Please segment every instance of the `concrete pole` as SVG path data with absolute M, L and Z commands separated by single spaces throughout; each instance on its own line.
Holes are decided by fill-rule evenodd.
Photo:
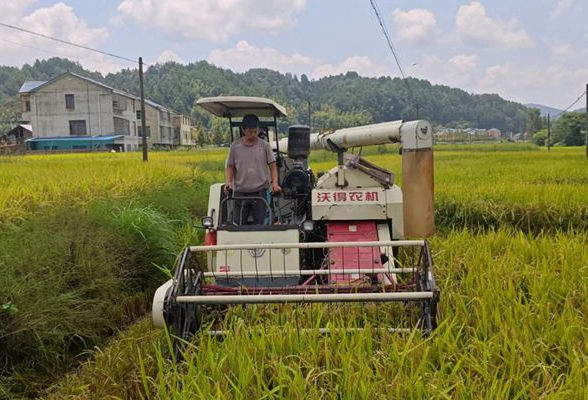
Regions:
M 550 118 L 550 114 L 548 114 L 547 119 L 547 147 L 548 151 L 550 151 L 551 143 L 551 127 Z
M 586 157 L 588 157 L 588 84 L 586 84 L 586 90 L 585 94 L 586 98 L 586 119 L 587 123 L 586 128 Z
M 142 57 L 139 57 L 139 72 L 141 107 L 141 113 L 142 135 L 142 147 L 143 161 L 146 162 L 148 161 L 147 136 L 146 126 L 145 103 L 144 93 L 143 72 L 143 66 Z

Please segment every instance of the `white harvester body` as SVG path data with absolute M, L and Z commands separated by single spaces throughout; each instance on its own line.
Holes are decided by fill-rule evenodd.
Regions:
M 270 100 L 244 97 L 202 98 L 196 103 L 215 115 L 229 118 L 232 134 L 240 134 L 240 123 L 232 120 L 250 113 L 267 118 L 260 125 L 273 147 L 277 159 L 279 179 L 283 192 L 279 197 L 258 198 L 268 207 L 263 225 L 235 225 L 232 215 L 236 197 L 225 195 L 223 183 L 211 184 L 207 214 L 202 225 L 207 230 L 205 244 L 186 248 L 178 264 L 174 278 L 160 287 L 154 297 L 153 312 L 155 325 L 161 326 L 166 322 L 181 339 L 201 328 L 202 306 L 214 304 L 349 302 L 417 302 L 419 310 L 419 325 L 427 334 L 436 327 L 436 307 L 439 295 L 432 272 L 432 260 L 426 238 L 434 233 L 432 128 L 427 121 L 397 121 L 311 134 L 308 127 L 297 125 L 289 128 L 288 137 L 277 140 L 277 118 L 286 116 L 285 108 Z M 403 167 L 403 190 L 395 184 L 394 174 L 357 156 L 344 153 L 348 148 L 393 143 L 402 143 Z M 308 164 L 309 151 L 325 148 L 338 154 L 338 164 L 317 179 Z M 408 261 L 398 254 L 411 250 L 416 256 Z

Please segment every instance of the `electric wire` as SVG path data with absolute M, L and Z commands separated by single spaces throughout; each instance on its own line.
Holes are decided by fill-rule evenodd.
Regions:
M 71 42 L 51 36 L 26 29 L 12 25 L 0 22 L 0 26 L 4 26 L 5 27 L 23 32 L 41 37 L 58 42 L 90 51 L 98 53 L 115 58 L 121 59 L 130 62 L 134 63 L 138 63 L 138 61 L 122 56 L 107 52 L 87 46 Z M 145 62 L 144 65 L 148 65 Z
M 380 26 L 386 39 L 388 46 L 392 53 L 401 75 L 404 80 L 406 79 L 405 75 L 393 44 L 390 36 L 383 20 L 376 0 L 370 0 L 370 2 L 378 20 Z
M 555 119 L 561 115 L 565 113 L 575 105 L 578 101 L 584 97 L 587 93 L 585 90 L 576 100 L 565 109 L 553 117 L 553 119 Z M 587 111 L 588 113 L 588 110 Z
M 409 98 L 415 107 L 417 112 L 417 119 L 418 117 L 418 110 L 419 108 L 415 98 L 414 93 L 405 75 L 398 55 L 396 50 L 394 46 L 390 35 L 383 19 L 381 15 L 381 12 L 377 3 L 377 0 L 370 0 L 370 3 L 374 11 L 386 40 L 388 46 L 392 53 L 401 75 L 404 83 L 408 91 Z
M 72 56 L 61 53 L 56 52 L 47 50 L 32 46 L 19 43 L 4 39 L 5 38 L 0 38 L 0 41 L 13 45 L 31 49 L 36 50 L 40 52 L 56 56 L 64 57 L 68 59 L 73 60 L 80 62 L 84 60 L 91 60 L 88 58 L 72 57 Z M 124 63 L 116 62 L 105 62 L 108 64 L 120 66 L 128 66 L 128 62 Z M 137 62 L 133 61 L 133 64 Z

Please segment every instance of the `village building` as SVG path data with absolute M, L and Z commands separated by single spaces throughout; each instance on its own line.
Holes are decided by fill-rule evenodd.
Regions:
M 107 149 L 118 151 L 136 151 L 142 147 L 141 113 L 140 99 L 135 96 L 86 77 L 71 72 L 67 72 L 48 81 L 26 81 L 19 90 L 22 107 L 22 120 L 32 126 L 32 138 L 27 140 L 29 149 L 50 150 L 84 150 Z M 176 138 L 174 122 L 174 118 L 182 118 L 181 114 L 151 101 L 145 100 L 147 142 L 149 147 L 174 147 L 180 145 L 191 145 L 181 141 L 180 130 Z M 185 123 L 189 126 L 189 120 L 185 118 Z

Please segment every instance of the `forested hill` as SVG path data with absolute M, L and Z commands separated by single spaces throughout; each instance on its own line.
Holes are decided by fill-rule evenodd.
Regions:
M 405 82 L 397 78 L 365 78 L 353 72 L 310 81 L 305 75 L 299 77 L 265 69 L 253 69 L 243 73 L 237 73 L 202 61 L 185 65 L 171 62 L 150 66 L 145 73 L 145 85 L 146 97 L 163 105 L 191 116 L 205 125 L 210 126 L 209 116 L 193 106 L 199 97 L 225 95 L 243 95 L 269 97 L 286 106 L 289 113 L 289 123 L 307 123 L 308 100 L 311 104 L 313 128 L 323 129 L 400 119 L 414 119 L 418 116 L 429 120 L 436 126 L 491 128 L 516 132 L 524 130 L 527 110 L 523 105 L 505 100 L 495 94 L 473 95 L 462 90 L 433 84 L 425 80 L 410 78 Z M 138 94 L 138 71 L 128 69 L 104 76 L 96 72 L 88 72 L 80 65 L 65 59 L 54 58 L 18 68 L 0 66 L 0 120 L 6 120 L 19 114 L 15 95 L 24 80 L 46 80 L 68 70 L 104 82 L 109 85 L 134 94 Z

